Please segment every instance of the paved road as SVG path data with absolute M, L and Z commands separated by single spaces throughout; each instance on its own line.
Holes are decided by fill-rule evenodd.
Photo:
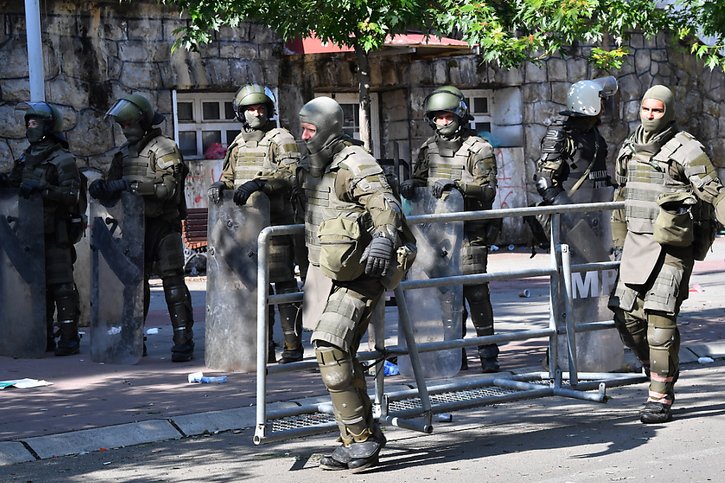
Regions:
M 611 389 L 608 404 L 586 403 L 560 398 L 538 399 L 455 413 L 453 423 L 437 424 L 433 434 L 425 435 L 404 430 L 388 428 L 386 432 L 389 442 L 381 458 L 381 466 L 357 475 L 323 471 L 318 466 L 319 459 L 333 444 L 329 435 L 254 447 L 251 443 L 251 430 L 235 431 L 0 467 L 0 480 L 13 482 L 36 481 L 115 481 L 138 482 L 144 481 L 207 482 L 248 481 L 315 483 L 330 481 L 367 482 L 480 481 L 509 483 L 519 481 L 568 482 L 654 481 L 685 482 L 723 481 L 725 477 L 725 405 L 722 388 L 725 383 L 725 368 L 721 362 L 703 367 L 690 364 L 682 372 L 674 421 L 666 425 L 642 425 L 637 419 L 636 412 L 645 396 L 645 385 Z
M 185 382 L 188 372 L 204 370 L 202 349 L 191 364 L 171 364 L 168 360 L 170 332 L 160 287 L 155 287 L 148 327 L 160 327 L 160 334 L 149 338 L 150 355 L 135 366 L 100 365 L 88 361 L 87 345 L 79 356 L 30 360 L 0 359 L 0 380 L 30 377 L 54 382 L 50 387 L 0 392 L 0 481 L 160 480 L 181 481 L 237 481 L 244 478 L 276 478 L 282 481 L 309 481 L 339 477 L 318 471 L 316 460 L 329 448 L 331 435 L 259 447 L 252 446 L 250 428 L 254 421 L 254 376 L 233 373 L 227 385 L 192 385 Z M 383 458 L 386 481 L 432 479 L 455 481 L 484 476 L 484 480 L 615 481 L 656 477 L 676 481 L 721 481 L 722 458 L 717 435 L 723 434 L 722 363 L 697 365 L 697 356 L 725 357 L 725 239 L 721 238 L 706 261 L 697 263 L 681 318 L 684 366 L 674 423 L 659 427 L 642 426 L 637 420 L 636 411 L 646 396 L 643 385 L 608 390 L 613 400 L 603 405 L 553 398 L 499 405 L 455 414 L 453 424 L 439 424 L 430 436 L 389 428 L 390 443 Z M 547 326 L 547 281 L 534 279 L 491 284 L 498 331 Z M 276 376 L 270 380 L 270 401 L 295 401 L 325 393 L 316 373 L 309 371 L 293 376 Z M 524 372 L 540 369 L 546 343 L 544 339 L 505 344 L 501 357 L 504 370 Z M 530 259 L 526 253 L 497 252 L 491 256 L 490 271 L 546 263 L 545 255 Z M 204 280 L 189 280 L 198 321 L 203 320 Z M 378 469 L 366 475 L 344 476 L 351 481 L 375 481 L 384 478 Z M 388 337 L 394 342 L 395 308 L 388 308 Z M 203 321 L 197 330 L 199 348 L 203 347 Z M 531 292 L 530 298 L 518 297 L 523 288 Z M 230 430 L 209 436 L 183 437 Z M 98 450 L 133 445 L 123 449 Z

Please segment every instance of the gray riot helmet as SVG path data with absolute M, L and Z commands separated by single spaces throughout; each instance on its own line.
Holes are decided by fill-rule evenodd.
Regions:
M 161 123 L 166 117 L 154 111 L 150 102 L 143 96 L 139 94 L 133 94 L 122 97 L 106 112 L 105 117 L 112 117 L 118 123 L 122 125 L 127 124 L 140 124 L 145 130 L 149 130 L 153 126 Z
M 310 172 L 312 176 L 321 177 L 325 169 L 332 161 L 332 150 L 337 141 L 343 137 L 343 125 L 344 119 L 342 107 L 334 99 L 322 96 L 314 99 L 305 104 L 299 112 L 299 122 L 312 124 L 316 129 L 315 135 L 305 142 L 309 155 Z
M 243 126 L 255 129 L 259 128 L 265 124 L 270 118 L 274 117 L 275 109 L 275 101 L 274 96 L 270 89 L 257 84 L 249 84 L 241 87 L 235 95 L 233 102 L 233 108 L 237 119 L 241 122 Z M 265 106 L 266 112 L 263 118 L 247 115 L 246 107 L 261 104 Z
M 31 145 L 41 141 L 48 135 L 53 135 L 60 140 L 64 140 L 61 133 L 63 119 L 58 110 L 48 102 L 21 102 L 16 106 L 16 110 L 24 111 L 24 119 L 27 126 L 28 119 L 35 119 L 41 124 L 37 128 L 26 128 L 26 136 Z
M 444 86 L 437 89 L 424 99 L 425 117 L 430 126 L 434 128 L 440 134 L 447 137 L 454 135 L 461 128 L 462 124 L 469 120 L 469 111 L 463 94 L 459 89 L 454 86 Z M 435 116 L 441 112 L 448 112 L 454 114 L 454 121 L 450 124 L 446 126 L 440 126 L 435 124 Z
M 587 80 L 576 82 L 570 86 L 567 96 L 567 110 L 559 112 L 561 115 L 570 116 L 598 116 L 601 111 L 601 99 L 609 97 L 615 94 L 618 89 L 618 84 L 616 78 L 612 76 L 608 76 L 591 80 Z

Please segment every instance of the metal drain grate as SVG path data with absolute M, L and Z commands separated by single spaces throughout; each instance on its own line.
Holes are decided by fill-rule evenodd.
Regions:
M 500 397 L 516 393 L 520 391 L 490 386 L 480 388 L 434 394 L 429 395 L 430 402 L 433 406 L 446 403 L 479 399 Z M 392 413 L 421 407 L 421 403 L 420 398 L 416 397 L 404 400 L 391 401 L 388 412 Z M 494 400 L 491 404 L 495 403 Z
M 266 423 L 271 424 L 272 432 L 286 431 L 294 429 L 306 428 L 327 423 L 335 422 L 334 416 L 330 414 L 320 413 L 312 413 L 308 414 L 305 414 L 287 417 L 279 419 L 269 420 Z

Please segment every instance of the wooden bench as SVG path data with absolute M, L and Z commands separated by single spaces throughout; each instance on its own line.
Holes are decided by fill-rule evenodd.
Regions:
M 204 251 L 207 246 L 208 208 L 189 208 L 187 211 L 187 218 L 182 221 L 182 238 L 184 243 L 187 248 L 197 251 Z

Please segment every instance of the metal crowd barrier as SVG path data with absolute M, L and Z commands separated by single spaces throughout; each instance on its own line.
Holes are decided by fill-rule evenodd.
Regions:
M 358 352 L 358 358 L 363 361 L 376 361 L 374 413 L 380 423 L 429 433 L 433 431 L 432 415 L 469 408 L 512 401 L 550 396 L 561 396 L 596 402 L 606 402 L 606 388 L 646 381 L 644 375 L 631 373 L 584 373 L 577 370 L 576 333 L 613 328 L 614 322 L 587 321 L 578 323 L 570 316 L 573 312 L 572 272 L 599 271 L 619 267 L 619 262 L 602 262 L 571 265 L 569 247 L 560 240 L 561 215 L 574 212 L 605 211 L 625 208 L 623 202 L 609 202 L 464 212 L 406 217 L 410 224 L 481 220 L 544 214 L 551 215 L 549 266 L 545 268 L 534 268 L 444 277 L 402 282 L 395 292 L 401 330 L 407 346 L 376 347 L 376 351 Z M 473 284 L 542 276 L 550 276 L 549 326 L 545 329 L 520 330 L 488 336 L 423 343 L 415 343 L 405 295 L 407 291 L 427 287 Z M 499 374 L 455 379 L 429 386 L 424 378 L 418 353 L 537 338 L 549 337 L 549 371 L 514 375 Z M 317 367 L 315 359 L 282 365 L 266 365 L 266 343 L 257 343 L 257 384 L 255 444 L 333 431 L 337 429 L 330 402 L 275 410 L 267 409 L 266 384 L 268 375 Z M 302 301 L 302 292 L 277 295 L 268 295 L 268 247 L 270 237 L 303 233 L 304 225 L 286 225 L 265 228 L 258 237 L 258 274 L 257 341 L 266 341 L 268 305 Z M 392 392 L 384 392 L 383 360 L 392 355 L 409 355 L 416 388 Z M 563 327 L 568 341 L 568 372 L 558 368 L 557 327 Z M 384 341 L 384 335 L 376 334 L 375 341 Z

